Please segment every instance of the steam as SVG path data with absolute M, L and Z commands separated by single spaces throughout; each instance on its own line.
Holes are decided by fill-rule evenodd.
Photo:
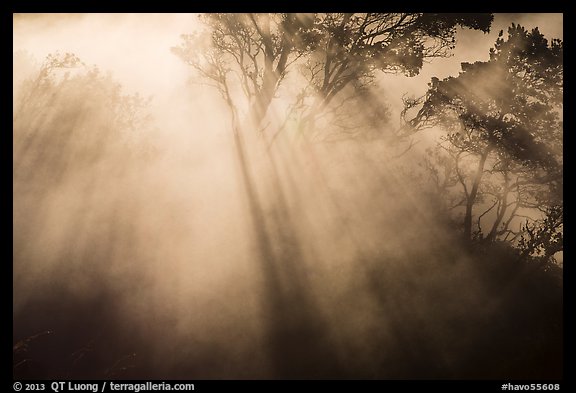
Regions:
M 272 378 L 293 375 L 314 369 L 308 377 L 347 377 L 374 378 L 459 375 L 473 356 L 471 346 L 480 331 L 474 328 L 464 335 L 461 329 L 496 312 L 498 300 L 478 277 L 476 269 L 438 217 L 411 171 L 420 153 L 416 148 L 397 159 L 398 150 L 385 140 L 295 144 L 279 142 L 268 152 L 255 149 L 250 157 L 254 178 L 268 178 L 271 170 L 265 154 L 272 154 L 280 182 L 275 189 L 258 189 L 266 214 L 274 214 L 278 198 L 283 197 L 287 213 L 279 221 L 292 232 L 291 246 L 272 253 L 291 253 L 293 264 L 263 267 L 257 246 L 245 186 L 241 180 L 227 109 L 211 87 L 192 83 L 188 68 L 168 51 L 181 34 L 197 29 L 196 15 L 147 14 L 143 15 L 14 15 L 14 47 L 25 51 L 15 56 L 14 97 L 25 108 L 14 113 L 14 341 L 51 329 L 55 334 L 38 339 L 37 361 L 52 364 L 49 375 L 79 375 L 104 378 L 123 368 L 149 378 Z M 467 45 L 454 59 L 426 66 L 419 78 L 382 77 L 380 85 L 388 87 L 379 104 L 390 108 L 390 128 L 394 128 L 402 92 L 417 92 L 446 65 L 485 55 L 494 38 L 475 31 L 458 35 L 467 44 L 481 37 L 487 45 Z M 57 71 L 51 80 L 57 95 L 45 95 L 39 86 L 34 101 L 25 96 L 49 53 L 75 53 L 84 64 Z M 68 356 L 84 346 L 91 348 L 84 364 Z M 110 113 L 124 114 L 127 106 L 135 111 L 130 119 L 120 119 Z M 471 308 L 477 311 L 475 318 L 465 321 Z M 433 367 L 424 360 L 438 356 Z M 550 15 L 551 29 L 558 16 Z

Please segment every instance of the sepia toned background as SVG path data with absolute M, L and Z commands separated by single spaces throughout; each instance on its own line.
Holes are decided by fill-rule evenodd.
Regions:
M 420 60 L 417 49 L 434 46 L 430 31 L 401 33 L 367 55 L 356 44 L 339 42 L 339 23 L 354 32 L 354 20 L 342 15 L 273 16 L 173 14 L 14 14 L 13 95 L 13 312 L 14 376 L 23 378 L 354 379 L 551 379 L 562 377 L 562 212 L 562 49 L 551 39 L 563 39 L 563 14 L 494 14 L 486 26 L 469 27 L 438 25 L 455 46 L 441 42 L 443 52 Z M 284 40 L 292 42 L 286 65 L 267 90 L 266 37 L 272 36 L 277 49 L 271 66 L 279 71 Z M 342 89 L 333 78 L 333 99 L 323 95 L 322 72 L 328 60 L 342 66 Z M 516 52 L 491 58 L 500 30 Z M 383 14 L 382 23 L 397 23 L 398 14 Z M 231 31 L 224 45 L 212 31 Z M 235 62 L 241 53 L 245 58 L 245 69 Z M 251 33 L 245 48 L 237 43 Z

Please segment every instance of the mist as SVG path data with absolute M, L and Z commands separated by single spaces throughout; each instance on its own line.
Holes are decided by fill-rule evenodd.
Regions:
M 418 175 L 424 149 L 432 144 L 434 132 L 419 134 L 411 140 L 397 140 L 403 95 L 424 95 L 431 77 L 458 76 L 461 62 L 485 61 L 499 31 L 513 22 L 540 27 L 547 37 L 562 38 L 562 17 L 555 14 L 496 14 L 490 33 L 459 29 L 453 57 L 429 60 L 414 79 L 399 75 L 377 74 L 375 87 L 352 110 L 333 100 L 326 115 L 314 119 L 314 133 L 306 139 L 290 105 L 298 98 L 301 75 L 291 70 L 280 83 L 261 124 L 248 119 L 250 102 L 236 101 L 236 117 L 217 90 L 176 54 L 181 35 L 203 31 L 197 14 L 14 14 L 13 247 L 13 319 L 14 375 L 33 379 L 76 378 L 113 379 L 397 379 L 558 378 L 562 376 L 562 274 L 520 265 L 498 248 L 480 255 L 463 242 L 453 220 L 440 212 L 438 199 Z M 531 321 L 534 326 L 520 334 L 516 331 Z M 525 340 L 541 340 L 519 351 Z M 301 105 L 313 109 L 313 95 Z

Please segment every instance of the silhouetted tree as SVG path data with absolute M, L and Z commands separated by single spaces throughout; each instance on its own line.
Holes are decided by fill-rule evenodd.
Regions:
M 250 174 L 249 158 L 255 156 L 246 149 L 254 149 L 253 143 L 244 143 L 255 133 L 245 133 L 246 128 L 253 128 L 268 141 L 262 122 L 275 95 L 291 70 L 308 69 L 309 73 L 304 72 L 304 82 L 296 97 L 288 97 L 299 123 L 297 129 L 302 133 L 313 128 L 314 121 L 328 105 L 350 85 L 353 96 L 361 91 L 360 97 L 370 97 L 366 89 L 377 71 L 402 72 L 409 76 L 416 75 L 426 58 L 445 56 L 453 46 L 457 25 L 488 31 L 492 20 L 492 14 L 406 14 L 398 13 L 376 14 L 329 14 L 207 14 L 202 17 L 206 30 L 194 35 L 183 35 L 181 45 L 172 49 L 174 53 L 195 69 L 204 79 L 218 90 L 230 110 L 237 154 L 252 213 L 256 221 L 262 221 L 262 214 L 257 195 L 255 178 Z M 265 155 L 270 162 L 266 166 L 271 172 L 269 178 L 276 193 L 281 189 L 273 155 L 268 150 Z M 280 195 L 278 202 L 282 211 L 285 207 Z M 375 119 L 381 117 L 382 111 L 377 109 Z M 257 227 L 265 227 L 261 222 Z
M 14 135 L 14 176 L 16 184 L 34 185 L 45 184 L 56 185 L 59 179 L 67 172 L 84 169 L 121 147 L 126 148 L 119 154 L 125 154 L 136 151 L 131 134 L 149 125 L 149 117 L 144 109 L 147 104 L 146 100 L 137 94 L 133 95 L 123 95 L 119 84 L 113 81 L 110 75 L 104 75 L 95 67 L 87 67 L 74 53 L 65 54 L 50 54 L 35 72 L 30 72 L 30 77 L 23 80 L 16 90 L 13 119 Z M 75 167 L 69 165 L 73 160 Z
M 195 35 L 183 36 L 182 44 L 172 50 L 219 92 L 230 112 L 237 159 L 249 206 L 256 243 L 266 280 L 275 287 L 279 276 L 291 286 L 305 288 L 305 279 L 291 273 L 283 274 L 283 268 L 299 268 L 303 262 L 301 247 L 279 173 L 279 165 L 292 165 L 286 159 L 289 148 L 278 154 L 278 149 L 270 149 L 273 136 L 267 131 L 267 119 L 282 124 L 288 116 L 266 117 L 272 104 L 283 105 L 296 124 L 294 128 L 302 135 L 314 130 L 314 121 L 328 109 L 340 112 L 356 104 L 360 115 L 366 111 L 357 104 L 373 101 L 374 93 L 369 88 L 377 71 L 404 73 L 409 76 L 416 75 L 426 58 L 445 56 L 453 46 L 457 25 L 487 30 L 493 17 L 489 14 L 210 14 L 202 16 L 206 30 Z M 322 369 L 339 370 L 337 358 L 320 350 L 315 313 L 303 289 L 284 294 L 275 289 L 265 295 L 272 311 L 270 320 L 278 325 L 272 331 L 273 339 L 282 349 L 273 353 L 283 374 L 301 376 L 314 371 L 302 367 L 301 360 L 322 365 Z M 370 122 L 375 123 L 386 113 L 373 105 Z M 310 346 L 295 336 L 312 338 Z M 282 130 L 281 126 L 272 130 L 275 136 Z M 297 311 L 285 306 L 297 303 Z M 281 95 L 282 100 L 273 101 L 276 95 Z M 258 176 L 254 176 L 254 168 L 258 169 Z
M 493 18 L 491 14 L 374 13 L 357 14 L 353 13 L 345 14 L 321 14 L 316 17 L 317 44 L 313 53 L 307 60 L 305 76 L 314 99 L 303 121 L 312 122 L 336 97 L 348 88 L 348 97 L 359 91 L 360 99 L 364 90 L 373 83 L 376 72 L 401 73 L 409 77 L 417 75 L 426 59 L 448 56 L 455 45 L 455 35 L 457 26 L 470 28 L 488 32 Z M 367 104 L 371 100 L 362 100 Z
M 449 208 L 464 207 L 463 231 L 468 240 L 473 234 L 473 217 L 478 219 L 478 236 L 483 237 L 482 230 L 487 229 L 486 240 L 517 240 L 530 226 L 513 230 L 510 225 L 523 215 L 529 215 L 529 221 L 548 222 L 545 218 L 541 221 L 535 211 L 540 210 L 540 216 L 544 217 L 562 207 L 562 140 L 563 42 L 557 39 L 548 42 L 536 28 L 529 32 L 521 26 L 513 24 L 508 30 L 508 36 L 505 41 L 502 30 L 494 47 L 490 51 L 490 61 L 462 64 L 461 75 L 440 80 L 434 77 L 424 98 L 406 101 L 407 108 L 419 108 L 416 116 L 407 122 L 411 130 L 440 126 L 448 132 L 438 144 L 427 163 L 438 186 L 444 190 L 451 189 L 460 195 Z M 482 227 L 479 220 L 491 214 L 491 225 Z M 556 217 L 553 225 L 544 224 L 548 228 L 561 228 Z
M 245 109 L 254 126 L 258 127 L 280 85 L 294 65 L 302 66 L 306 83 L 296 101 L 313 96 L 313 102 L 300 107 L 306 110 L 305 122 L 311 121 L 348 86 L 354 86 L 353 91 L 363 88 L 372 82 L 376 71 L 403 73 L 408 76 L 417 75 L 425 59 L 446 56 L 455 44 L 455 33 L 458 26 L 488 31 L 493 18 L 491 14 L 354 13 L 328 13 L 324 14 L 209 14 L 202 16 L 208 31 L 204 34 L 184 35 L 182 44 L 172 49 L 176 54 L 214 84 L 230 107 L 236 119 L 239 106 Z

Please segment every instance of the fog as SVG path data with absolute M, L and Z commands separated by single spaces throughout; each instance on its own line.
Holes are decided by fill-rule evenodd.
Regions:
M 389 108 L 383 138 L 301 141 L 289 125 L 273 144 L 258 144 L 256 132 L 244 136 L 244 161 L 239 153 L 228 108 L 220 96 L 171 51 L 182 35 L 201 28 L 196 14 L 15 14 L 14 18 L 13 247 L 13 343 L 27 346 L 24 356 L 15 352 L 15 374 L 35 378 L 163 378 L 205 379 L 346 378 L 375 379 L 485 378 L 559 376 L 557 347 L 548 366 L 539 358 L 527 365 L 494 360 L 492 350 L 517 327 L 501 315 L 527 287 L 515 274 L 503 275 L 497 286 L 462 245 L 418 179 L 412 175 L 430 136 L 422 135 L 414 149 L 392 142 L 387 133 L 398 129 L 403 94 L 423 95 L 430 77 L 457 75 L 462 61 L 486 60 L 499 31 L 513 22 L 539 27 L 547 36 L 562 38 L 562 14 L 496 14 L 490 34 L 468 30 L 459 30 L 453 58 L 431 60 L 417 77 L 378 75 L 381 94 L 371 103 Z M 270 109 L 271 129 L 279 128 L 285 108 L 282 99 L 290 94 L 289 86 L 280 91 Z M 561 304 L 552 304 L 551 314 L 561 309 Z M 58 52 L 53 63 L 45 59 Z

